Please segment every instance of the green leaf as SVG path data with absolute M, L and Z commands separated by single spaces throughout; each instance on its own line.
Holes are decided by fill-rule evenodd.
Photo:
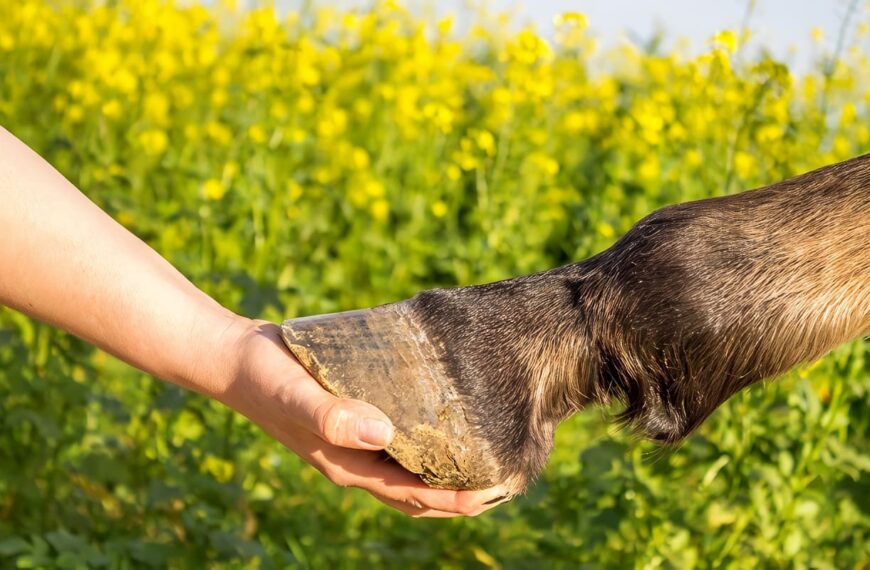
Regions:
M 61 553 L 66 552 L 79 552 L 89 545 L 83 538 L 72 534 L 64 530 L 58 530 L 44 534 L 45 538 L 54 549 Z
M 30 543 L 24 539 L 19 537 L 11 537 L 0 541 L 0 556 L 9 556 L 28 551 L 31 547 Z
M 726 466 L 730 461 L 730 457 L 726 455 L 722 455 L 713 463 L 704 475 L 702 481 L 702 486 L 707 487 L 711 484 L 718 474 L 720 470 Z

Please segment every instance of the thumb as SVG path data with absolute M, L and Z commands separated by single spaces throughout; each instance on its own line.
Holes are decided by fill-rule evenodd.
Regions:
M 323 390 L 323 399 L 313 408 L 312 419 L 312 431 L 329 443 L 341 447 L 369 450 L 377 450 L 388 446 L 393 437 L 394 429 L 389 419 L 377 408 L 363 401 L 338 398 Z

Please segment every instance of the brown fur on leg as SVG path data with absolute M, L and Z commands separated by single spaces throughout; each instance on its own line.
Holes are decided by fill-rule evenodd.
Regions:
M 843 342 L 870 332 L 870 154 L 753 191 L 667 207 L 643 219 L 609 249 L 583 262 L 538 274 L 482 286 L 426 291 L 409 301 L 427 334 L 440 348 L 440 355 L 479 430 L 500 460 L 502 480 L 514 481 L 519 489 L 543 468 L 552 443 L 556 423 L 586 405 L 616 399 L 626 404 L 621 419 L 652 439 L 676 443 L 701 424 L 722 402 L 744 387 L 821 356 Z

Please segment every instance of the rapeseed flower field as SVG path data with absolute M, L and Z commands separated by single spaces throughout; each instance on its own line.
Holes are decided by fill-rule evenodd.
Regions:
M 485 13 L 464 30 L 451 18 L 429 19 L 395 1 L 378 0 L 366 9 L 313 7 L 282 15 L 270 7 L 240 10 L 225 2 L 210 7 L 164 0 L 0 0 L 0 123 L 33 147 L 114 217 L 169 259 L 195 283 L 234 311 L 271 320 L 362 307 L 407 298 L 423 288 L 487 282 L 580 260 L 608 246 L 642 216 L 665 204 L 741 191 L 870 151 L 870 11 L 854 2 L 849 7 L 855 33 L 839 38 L 806 38 L 819 63 L 805 74 L 747 47 L 751 30 L 725 30 L 712 37 L 702 54 L 662 53 L 655 43 L 602 50 L 579 12 L 557 15 L 553 38 Z M 846 345 L 824 359 L 734 397 L 679 449 L 661 450 L 611 426 L 608 411 L 587 411 L 562 425 L 549 469 L 528 494 L 475 520 L 408 520 L 357 491 L 336 488 L 247 422 L 219 405 L 147 377 L 86 344 L 6 309 L 0 311 L 0 566 L 31 568 L 371 568 L 781 568 L 869 568 L 870 564 L 870 354 L 866 342 Z

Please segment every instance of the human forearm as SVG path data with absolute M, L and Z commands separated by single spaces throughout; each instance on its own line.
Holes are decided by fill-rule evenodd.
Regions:
M 241 413 L 338 484 L 363 488 L 385 503 L 414 516 L 450 516 L 479 513 L 491 507 L 493 498 L 506 495 L 503 488 L 471 493 L 431 489 L 398 465 L 384 463 L 380 455 L 371 452 L 387 446 L 393 436 L 390 421 L 381 411 L 363 402 L 336 398 L 321 388 L 286 351 L 275 325 L 243 318 L 225 309 L 194 286 L 158 254 L 100 210 L 46 162 L 0 127 L 0 303 L 62 328 L 97 345 L 144 371 L 218 399 Z
M 139 368 L 160 377 L 210 395 L 222 393 L 231 374 L 224 347 L 233 340 L 227 331 L 242 326 L 244 321 L 201 292 L 151 248 L 104 213 L 52 167 L 4 129 L 0 128 L 0 226 L 0 302 L 79 336 Z

